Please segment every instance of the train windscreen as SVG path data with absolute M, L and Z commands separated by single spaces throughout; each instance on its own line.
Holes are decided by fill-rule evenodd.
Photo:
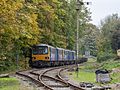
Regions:
M 37 47 L 33 47 L 32 50 L 32 54 L 36 55 L 39 54 L 48 54 L 48 47 L 46 46 L 35 46 Z

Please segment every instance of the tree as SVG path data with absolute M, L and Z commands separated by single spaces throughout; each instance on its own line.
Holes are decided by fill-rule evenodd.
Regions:
M 0 60 L 1 60 L 5 59 L 7 63 L 8 61 L 13 62 L 15 61 L 17 55 L 20 55 L 20 58 L 22 58 L 23 50 L 24 48 L 33 46 L 34 44 L 43 43 L 51 45 L 57 47 L 65 48 L 74 50 L 75 44 L 74 46 L 75 41 L 76 23 L 76 12 L 75 7 L 76 5 L 75 0 L 70 0 L 69 4 L 68 1 L 64 0 L 0 0 L 0 47 L 1 51 L 0 52 Z M 85 6 L 83 5 L 80 12 L 80 19 L 82 20 L 82 24 L 80 30 L 79 29 L 80 35 L 79 33 L 80 37 L 82 37 L 82 33 L 81 32 L 85 30 L 86 24 L 89 20 L 89 12 Z
M 114 55 L 113 55 L 115 51 L 116 53 L 116 51 L 119 47 L 120 42 L 119 37 L 120 23 L 120 17 L 119 19 L 118 14 L 113 14 L 113 15 L 106 17 L 101 23 L 101 27 L 99 37 L 97 39 L 98 41 L 97 42 L 98 56 L 99 57 L 103 56 L 102 57 L 102 60 L 105 56 L 105 59 L 108 59 L 112 57 L 113 59 Z
M 94 25 L 90 23 L 89 22 L 87 26 L 88 28 L 84 31 L 83 36 L 84 37 L 80 38 L 81 48 L 81 53 L 84 54 L 85 54 L 85 51 L 90 51 L 90 54 L 94 56 L 98 55 L 97 54 L 97 43 L 96 45 L 98 34 L 99 36 L 99 29 Z
M 114 40 L 115 36 L 113 36 L 115 33 L 117 29 L 119 32 L 119 26 L 120 20 L 118 16 L 118 14 L 114 14 L 111 16 L 106 17 L 106 18 L 103 22 L 102 20 L 101 26 L 102 24 L 101 28 L 102 26 L 101 31 L 101 37 L 103 37 L 104 43 L 104 48 L 103 46 L 104 51 L 106 51 L 110 50 L 110 51 L 114 48 L 115 49 L 114 45 L 113 47 L 114 43 L 112 46 L 111 42 L 112 44 L 112 39 L 115 44 Z M 117 48 L 119 47 L 115 47 Z
M 67 43 L 67 48 L 71 49 L 75 49 L 76 45 L 75 47 L 76 39 L 76 35 L 77 23 L 77 19 L 76 14 L 77 16 L 76 9 L 76 1 L 75 0 L 71 0 L 65 5 L 67 6 L 66 11 L 67 11 L 66 24 L 66 29 L 67 33 L 66 31 Z M 79 28 L 80 26 L 79 31 L 79 38 L 81 38 L 85 35 L 83 34 L 86 29 L 87 25 L 87 24 L 90 20 L 90 11 L 84 6 L 86 5 L 81 5 L 80 8 L 81 8 L 79 12 Z M 81 43 L 78 44 L 81 45 Z
M 22 57 L 22 50 L 20 50 L 24 47 L 29 47 L 33 45 L 34 44 L 38 43 L 38 38 L 39 32 L 38 23 L 36 22 L 37 16 L 35 13 L 34 8 L 34 6 L 33 6 L 29 3 L 24 2 L 24 0 L 1 0 L 0 3 L 1 7 L 0 5 L 0 60 L 3 60 L 3 63 L 1 64 L 5 65 L 2 67 L 6 69 L 13 65 L 10 64 L 16 63 L 15 62 L 17 54 L 18 56 L 19 54 L 21 59 Z
M 116 52 L 117 49 L 120 49 L 120 21 L 119 19 L 119 23 L 116 25 L 115 30 L 113 33 L 112 38 L 112 49 Z

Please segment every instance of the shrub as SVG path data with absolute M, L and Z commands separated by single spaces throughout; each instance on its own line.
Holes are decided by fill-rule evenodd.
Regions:
M 107 52 L 100 52 L 97 56 L 97 61 L 99 62 L 106 61 L 112 58 L 115 58 L 117 56 L 115 54 Z

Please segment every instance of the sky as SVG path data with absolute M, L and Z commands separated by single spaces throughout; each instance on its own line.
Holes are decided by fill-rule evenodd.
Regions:
M 92 3 L 89 5 L 85 5 L 89 8 L 90 8 L 91 13 L 92 11 L 91 17 L 92 15 L 92 21 L 91 22 L 96 25 L 99 26 L 100 25 L 100 21 L 102 20 L 109 15 L 111 15 L 117 13 L 118 13 L 118 16 L 120 16 L 120 0 L 83 0 L 85 3 L 87 1 Z

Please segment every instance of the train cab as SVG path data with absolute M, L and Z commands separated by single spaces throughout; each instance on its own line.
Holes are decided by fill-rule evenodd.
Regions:
M 32 48 L 32 61 L 41 60 L 49 61 L 47 60 L 49 60 L 49 50 L 48 46 L 43 46 L 39 45 Z
M 43 66 L 41 65 L 46 64 L 44 63 L 48 61 L 49 63 L 50 60 L 50 53 L 49 46 L 44 44 L 38 44 L 40 45 L 33 46 L 32 49 L 32 62 L 33 66 Z

